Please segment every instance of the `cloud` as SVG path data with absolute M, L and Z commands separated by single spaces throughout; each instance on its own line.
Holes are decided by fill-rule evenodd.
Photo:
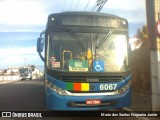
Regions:
M 1 28 L 0 26 L 0 31 L 15 31 L 13 32 L 22 31 L 40 31 L 45 27 L 47 20 L 47 16 L 52 13 L 55 13 L 65 11 L 84 11 L 88 2 L 89 1 L 83 0 L 59 0 L 61 1 L 53 0 L 22 0 L 4 0 L 0 1 L 0 13 L 1 17 L 0 22 Z M 110 13 L 127 18 L 130 23 L 134 23 L 138 22 L 145 23 L 146 21 L 142 19 L 145 19 L 145 0 L 132 0 L 134 1 L 128 0 L 108 0 L 101 12 Z M 97 0 L 90 0 L 90 2 L 86 10 L 87 11 L 91 11 L 96 3 Z
M 130 22 L 128 23 L 141 23 L 145 24 L 146 22 L 146 11 L 145 0 L 132 0 L 134 1 L 128 0 L 108 0 L 108 1 L 102 10 L 104 13 L 105 11 L 125 18 Z
M 37 38 L 39 37 L 40 33 L 38 32 L 0 32 L 0 49 L 7 48 L 13 48 L 22 47 L 20 48 L 25 47 L 36 46 L 37 44 Z
M 0 26 L 0 32 L 40 32 L 44 30 L 46 26 L 46 24 L 42 25 L 32 25 L 34 24 L 27 25 L 23 24 L 25 25 L 19 25 L 9 24 L 11 25 L 7 24 L 0 24 L 1 28 Z M 46 17 L 46 21 L 47 23 L 47 19 Z
M 145 9 L 145 0 L 132 0 L 134 1 L 128 0 L 117 0 L 119 1 L 115 0 L 108 0 L 105 6 L 105 8 L 117 10 L 121 10 L 132 11 L 141 9 Z
M 30 40 L 34 41 L 32 40 L 37 40 L 35 39 L 39 36 L 39 32 L 0 32 L 0 40 L 7 41 L 16 41 L 14 40 L 18 41 L 22 41 L 27 40 L 29 41 Z
M 0 32 L 40 32 L 45 29 L 46 24 L 47 22 L 47 18 L 49 14 L 54 13 L 66 11 L 83 11 L 86 7 L 88 0 L 46 0 L 0 0 Z M 27 34 L 25 35 L 21 33 L 18 33 L 18 35 L 11 35 L 7 33 L 5 34 L 0 34 L 0 42 L 1 40 L 0 49 L 0 68 L 6 66 L 11 66 L 16 65 L 14 66 L 24 65 L 25 61 L 24 59 L 26 59 L 27 64 L 43 64 L 36 51 L 36 40 L 40 33 L 36 33 L 36 35 Z M 134 32 L 139 28 L 146 23 L 146 17 L 145 0 L 108 0 L 107 2 L 101 11 L 102 12 L 107 13 L 114 14 L 118 16 L 123 17 L 127 19 L 129 23 L 130 34 L 134 35 Z M 97 0 L 90 0 L 90 3 L 87 8 L 86 11 L 91 11 L 96 3 Z M 4 35 L 3 37 L 1 36 Z
M 130 12 L 121 10 L 118 11 L 108 10 L 109 12 L 110 13 L 124 18 L 128 20 L 129 24 L 137 23 L 146 24 L 146 12 L 145 14 L 144 10 L 134 10 L 134 12 Z
M 34 47 L 20 48 L 22 47 L 9 47 L 1 49 L 0 54 L 2 55 L 0 56 L 4 56 L 7 55 L 5 56 L 12 55 L 21 55 L 34 54 L 38 54 L 36 52 L 36 48 Z
M 25 48 L 17 47 L 12 48 L 14 47 L 9 47 L 1 49 L 0 50 L 0 56 L 1 54 L 0 59 L 1 59 L 0 64 L 0 68 L 3 68 L 7 66 L 7 67 L 10 66 L 10 67 L 13 66 L 21 66 L 26 64 L 24 63 L 29 64 L 43 65 L 43 63 L 40 58 L 37 52 L 36 51 L 36 47 L 29 47 Z
M 1 18 L 0 23 L 3 24 L 36 24 L 34 25 L 44 24 L 46 20 L 47 14 L 43 12 L 43 9 L 42 4 L 41 4 L 35 0 L 7 0 L 3 1 L 0 1 L 0 12 Z

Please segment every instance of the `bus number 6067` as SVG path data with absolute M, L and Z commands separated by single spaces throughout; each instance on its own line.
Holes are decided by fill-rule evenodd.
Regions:
M 100 84 L 100 90 L 116 90 L 117 84 Z

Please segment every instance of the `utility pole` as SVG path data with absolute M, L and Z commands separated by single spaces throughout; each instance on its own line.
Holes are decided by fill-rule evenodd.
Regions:
M 24 58 L 25 64 L 26 67 L 26 58 Z
M 148 29 L 149 39 L 151 42 L 151 53 L 150 51 L 151 59 L 151 81 L 152 103 L 152 111 L 160 111 L 160 101 L 159 103 L 160 97 L 160 38 L 157 34 L 156 24 L 160 19 L 159 14 L 160 16 L 160 0 L 146 0 L 146 7 L 147 19 L 147 23 Z

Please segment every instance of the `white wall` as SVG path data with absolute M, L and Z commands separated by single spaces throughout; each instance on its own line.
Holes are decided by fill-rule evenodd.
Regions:
M 0 76 L 0 83 L 1 81 L 14 80 L 19 80 L 19 76 Z

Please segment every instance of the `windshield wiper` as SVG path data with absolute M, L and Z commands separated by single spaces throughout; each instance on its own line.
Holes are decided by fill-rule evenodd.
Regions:
M 75 38 L 77 44 L 81 47 L 82 51 L 84 51 L 85 53 L 86 48 L 83 43 L 79 38 L 71 29 L 67 29 L 68 32 L 69 30 L 70 35 L 74 38 Z
M 99 49 L 101 46 L 107 39 L 107 38 L 114 32 L 110 30 L 100 42 L 96 45 L 96 49 Z
M 96 50 L 100 48 L 101 46 L 107 39 L 107 38 L 114 32 L 110 30 L 100 42 L 95 46 L 95 50 L 94 59 L 96 58 L 96 53 L 97 55 Z M 96 41 L 97 41 L 98 35 L 97 33 L 96 37 Z

